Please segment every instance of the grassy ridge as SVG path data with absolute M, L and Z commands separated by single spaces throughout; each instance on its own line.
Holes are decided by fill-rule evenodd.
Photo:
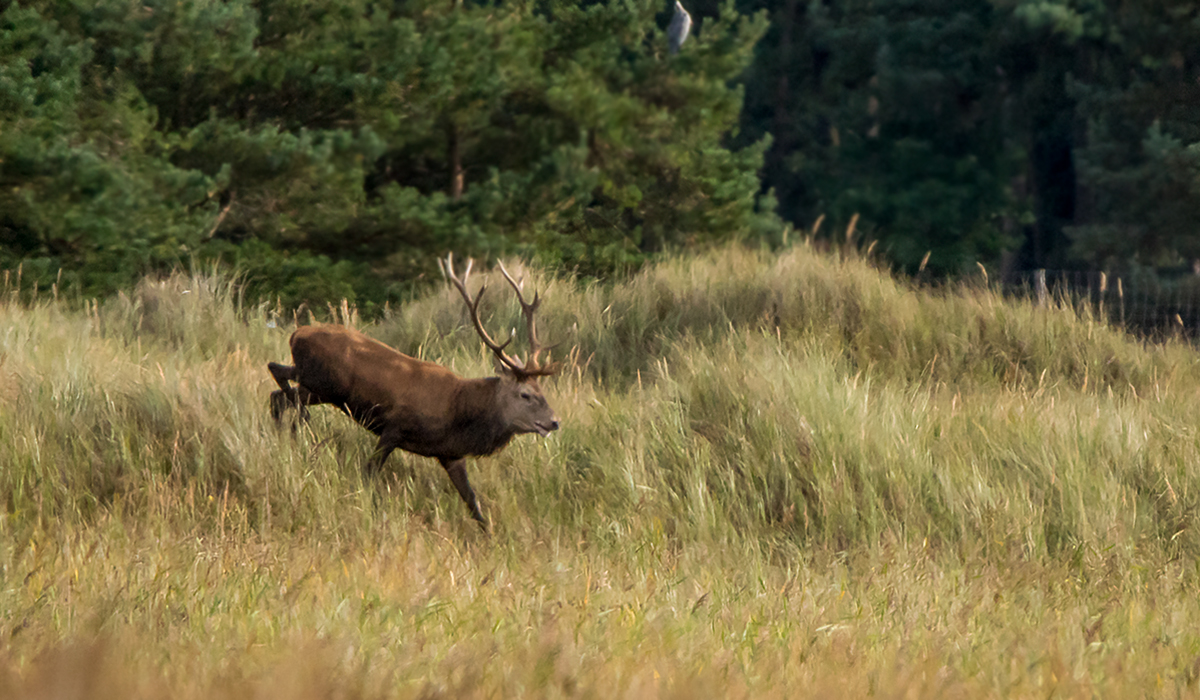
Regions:
M 290 325 L 269 307 L 243 308 L 230 282 L 201 276 L 145 282 L 130 294 L 77 311 L 52 301 L 0 304 L 0 619 L 0 690 L 32 694 L 60 672 L 126 696 L 335 697 L 482 696 L 641 697 L 815 693 L 1063 695 L 1140 691 L 1195 694 L 1200 655 L 1198 492 L 1200 368 L 1190 347 L 1175 342 L 1147 347 L 1070 308 L 1036 309 L 972 287 L 923 292 L 881 274 L 859 259 L 826 257 L 802 246 L 775 256 L 733 248 L 667 261 L 620 285 L 586 285 L 525 271 L 546 297 L 542 335 L 571 347 L 569 368 L 547 389 L 565 427 L 548 441 L 527 437 L 469 468 L 496 532 L 483 539 L 435 463 L 395 455 L 386 481 L 364 481 L 359 471 L 373 440 L 334 411 L 321 410 L 295 440 L 268 421 L 266 361 L 284 359 Z M 401 350 L 476 376 L 490 365 L 454 293 L 441 289 L 364 329 Z M 495 282 L 483 309 L 494 328 L 519 326 L 519 312 Z

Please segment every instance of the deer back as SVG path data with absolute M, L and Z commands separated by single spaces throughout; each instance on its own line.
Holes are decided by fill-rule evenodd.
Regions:
M 290 341 L 299 383 L 328 402 L 353 407 L 377 407 L 386 413 L 399 408 L 434 416 L 450 414 L 459 386 L 464 380 L 446 368 L 408 356 L 359 332 L 340 326 L 322 325 L 302 327 L 295 332 Z

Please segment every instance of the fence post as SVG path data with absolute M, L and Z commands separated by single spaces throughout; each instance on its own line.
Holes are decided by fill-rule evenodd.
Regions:
M 1034 277 L 1037 302 L 1038 306 L 1045 306 L 1047 302 L 1046 269 L 1037 269 Z

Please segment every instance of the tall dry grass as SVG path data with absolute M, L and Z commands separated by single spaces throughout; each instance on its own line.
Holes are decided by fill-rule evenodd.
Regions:
M 619 284 L 582 283 L 514 265 L 545 295 L 543 332 L 571 362 L 547 390 L 565 426 L 548 441 L 527 437 L 469 467 L 495 533 L 481 536 L 437 465 L 411 455 L 393 456 L 385 479 L 365 480 L 360 471 L 374 440 L 335 411 L 320 411 L 296 437 L 269 422 L 267 361 L 286 359 L 290 321 L 268 306 L 247 306 L 228 278 L 178 275 L 83 308 L 49 298 L 19 302 L 9 290 L 0 308 L 0 697 L 663 697 L 1196 695 L 1200 666 L 1198 487 L 1200 372 L 1192 347 L 1179 343 L 1144 345 L 1071 308 L 1038 309 L 972 286 L 919 290 L 852 257 L 830 257 L 801 246 L 775 255 L 735 248 L 671 259 Z M 452 290 L 437 290 L 368 326 L 347 308 L 330 311 L 403 351 L 479 376 L 491 366 Z M 521 325 L 515 302 L 492 291 L 483 312 L 494 329 Z

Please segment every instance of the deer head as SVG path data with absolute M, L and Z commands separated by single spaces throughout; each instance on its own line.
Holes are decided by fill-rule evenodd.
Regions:
M 478 312 L 480 302 L 487 288 L 484 284 L 473 298 L 467 288 L 474 260 L 469 259 L 461 277 L 455 274 L 452 252 L 444 261 L 439 260 L 439 266 L 444 274 L 458 290 L 464 301 L 475 329 L 483 342 L 494 354 L 498 364 L 505 374 L 510 374 L 519 381 L 555 374 L 558 370 L 558 363 L 540 363 L 539 356 L 545 348 L 538 338 L 535 314 L 542 300 L 536 291 L 532 302 L 527 302 L 523 295 L 521 284 L 514 280 L 502 263 L 498 264 L 503 275 L 515 292 L 526 321 L 530 345 L 528 360 L 506 354 L 505 350 L 515 338 L 515 332 L 503 343 L 497 344 L 484 328 Z
M 467 288 L 473 261 L 469 259 L 461 278 L 454 273 L 452 254 L 444 261 L 439 261 L 442 271 L 458 290 L 463 298 L 475 329 L 484 343 L 494 354 L 502 376 L 497 389 L 495 404 L 504 424 L 512 426 L 517 432 L 536 433 L 544 437 L 559 427 L 558 419 L 544 396 L 536 378 L 553 374 L 557 371 L 557 363 L 542 364 L 538 358 L 543 348 L 537 334 L 535 315 L 542 298 L 536 292 L 532 302 L 527 302 L 518 283 L 501 263 L 500 268 L 503 275 L 515 291 L 525 317 L 531 346 L 528 360 L 524 361 L 505 352 L 515 337 L 515 332 L 503 343 L 495 343 L 484 327 L 477 311 L 486 288 L 485 284 L 473 298 Z

